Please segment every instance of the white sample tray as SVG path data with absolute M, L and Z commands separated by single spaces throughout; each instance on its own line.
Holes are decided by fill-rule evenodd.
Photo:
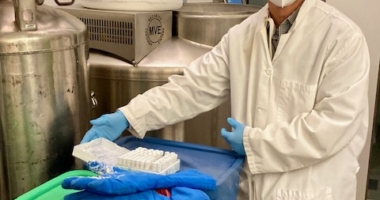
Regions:
M 165 152 L 160 150 L 148 149 L 140 147 L 136 149 L 119 157 L 118 166 L 125 169 L 136 171 L 148 172 L 160 174 L 171 174 L 177 172 L 180 168 L 180 161 L 177 154 L 172 152 Z
M 180 160 L 178 159 L 178 155 L 172 152 L 165 152 L 158 150 L 152 149 L 138 148 L 131 151 L 125 148 L 121 147 L 114 143 L 106 139 L 99 138 L 90 142 L 74 146 L 74 149 L 72 155 L 86 162 L 93 161 L 99 161 L 111 166 L 116 166 L 120 168 L 133 171 L 137 171 L 153 173 L 166 175 L 167 174 L 172 174 L 176 172 L 180 169 Z M 152 156 L 152 152 L 156 152 L 156 156 Z M 153 159 L 147 159 L 151 157 Z M 168 159 L 166 158 L 171 157 Z
M 134 171 L 138 171 L 142 172 L 153 173 L 165 175 L 176 173 L 180 168 L 180 160 L 177 160 L 177 161 L 165 169 L 161 171 L 151 171 L 146 169 L 136 168 L 123 166 L 117 165 L 122 169 L 124 169 Z

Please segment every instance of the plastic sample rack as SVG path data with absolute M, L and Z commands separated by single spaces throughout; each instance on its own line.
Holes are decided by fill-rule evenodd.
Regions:
M 119 157 L 117 166 L 121 167 L 126 169 L 139 171 L 150 172 L 161 174 L 171 174 L 177 172 L 180 168 L 180 161 L 176 153 L 172 152 L 150 149 L 140 147 L 135 150 L 131 151 L 130 152 Z
M 172 174 L 176 172 L 180 169 L 180 161 L 177 154 L 173 152 L 159 150 L 153 149 L 149 149 L 140 147 L 135 149 L 131 151 L 125 148 L 121 147 L 114 143 L 106 139 L 99 138 L 90 142 L 74 146 L 73 155 L 74 156 L 86 162 L 93 161 L 97 161 L 102 162 L 108 165 L 116 166 L 120 168 L 134 171 L 138 171 L 161 174 Z

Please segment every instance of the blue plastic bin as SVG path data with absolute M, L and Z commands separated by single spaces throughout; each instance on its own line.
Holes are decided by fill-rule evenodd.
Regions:
M 132 136 L 128 136 L 119 139 L 115 142 L 119 145 L 128 149 L 132 150 L 138 147 L 143 147 L 153 149 L 159 149 L 165 151 L 169 151 L 177 153 L 181 162 L 181 166 L 180 170 L 191 168 L 194 168 L 212 176 L 217 180 L 217 186 L 216 190 L 207 192 L 211 199 L 212 200 L 231 200 L 236 199 L 238 190 L 239 179 L 239 175 L 242 169 L 244 161 L 244 157 L 239 157 L 235 152 L 218 148 L 194 144 L 179 142 L 147 137 L 143 139 L 139 139 Z

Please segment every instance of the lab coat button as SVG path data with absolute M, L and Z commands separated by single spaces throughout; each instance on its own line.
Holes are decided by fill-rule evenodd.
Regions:
M 272 75 L 273 71 L 272 73 L 272 69 L 268 68 L 266 71 L 267 76 L 268 75 Z

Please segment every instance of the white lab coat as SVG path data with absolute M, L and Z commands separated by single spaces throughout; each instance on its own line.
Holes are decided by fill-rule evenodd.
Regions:
M 337 10 L 319 0 L 305 0 L 300 10 L 295 23 L 287 34 L 281 36 L 277 50 L 272 60 L 266 25 L 269 20 L 267 6 L 230 30 L 216 47 L 210 52 L 191 63 L 185 71 L 184 76 L 170 76 L 168 84 L 154 88 L 135 98 L 125 107 L 120 108 L 132 126 L 131 130 L 134 135 L 141 138 L 147 131 L 161 128 L 168 124 L 173 124 L 193 117 L 203 112 L 213 109 L 230 97 L 231 101 L 232 117 L 246 125 L 243 141 L 247 156 L 247 168 L 253 174 L 254 185 L 251 190 L 256 200 L 354 200 L 356 193 L 356 174 L 359 168 L 357 160 L 366 141 L 368 124 L 368 91 L 369 53 L 365 39 L 359 27 Z

